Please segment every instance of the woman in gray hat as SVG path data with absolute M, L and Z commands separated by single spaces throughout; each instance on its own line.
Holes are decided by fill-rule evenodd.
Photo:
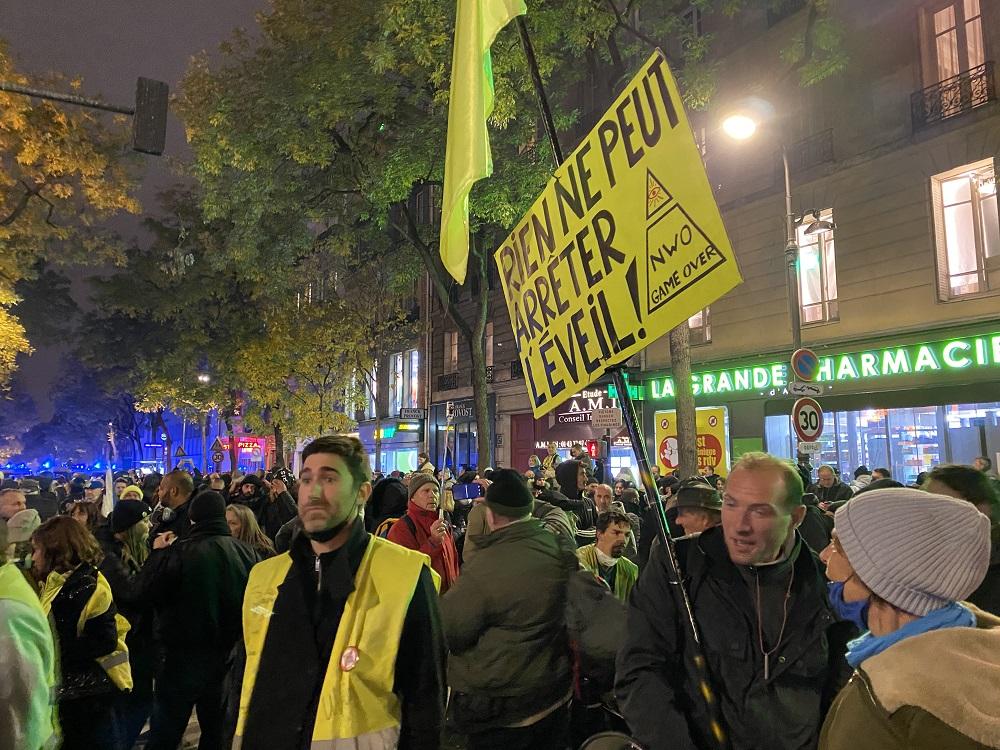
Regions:
M 990 520 L 969 503 L 915 489 L 900 488 L 868 491 L 838 509 L 832 541 L 820 556 L 827 566 L 831 603 L 842 619 L 854 622 L 864 633 L 848 644 L 847 660 L 856 672 L 834 701 L 821 731 L 820 750 L 975 750 L 1000 747 L 1000 620 L 961 602 L 975 590 L 986 573 L 990 552 Z

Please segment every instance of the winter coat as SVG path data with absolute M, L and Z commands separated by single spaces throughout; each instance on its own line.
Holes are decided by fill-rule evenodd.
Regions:
M 508 726 L 532 716 L 571 694 L 571 675 L 565 615 L 568 577 L 578 568 L 574 547 L 547 531 L 540 522 L 530 517 L 476 538 L 479 553 L 467 563 L 460 578 L 441 600 L 441 616 L 450 652 L 449 677 L 456 719 L 463 731 Z
M 802 523 L 799 527 L 799 532 L 804 540 L 814 552 L 819 553 L 830 544 L 835 519 L 825 513 L 815 505 L 806 505 L 806 513 Z
M 378 526 L 387 518 L 399 518 L 407 512 L 408 492 L 406 487 L 400 479 L 392 477 L 388 477 L 381 480 L 374 485 L 371 496 L 364 509 L 364 523 L 366 531 L 373 533 Z
M 951 628 L 928 632 L 905 639 L 863 662 L 837 697 L 824 723 L 820 739 L 820 750 L 981 750 L 1000 747 L 1000 714 L 996 707 L 996 697 L 1000 688 L 1000 619 L 978 612 L 977 628 Z
M 257 561 L 257 556 L 249 546 L 233 538 L 224 519 L 213 519 L 194 524 L 188 534 L 165 549 L 153 550 L 140 572 L 137 583 L 142 599 L 152 604 L 156 614 L 156 637 L 169 654 L 211 654 L 213 658 L 226 656 L 242 634 L 241 615 L 242 601 L 250 570 Z
M 297 516 L 297 505 L 289 492 L 285 491 L 262 500 L 256 505 L 254 511 L 261 529 L 269 539 L 274 540 L 282 526 L 293 518 Z
M 436 571 L 441 578 L 440 593 L 445 593 L 459 576 L 458 554 L 454 541 L 450 533 L 446 533 L 440 542 L 433 541 L 429 530 L 431 525 L 438 517 L 437 511 L 424 511 L 410 500 L 406 516 L 402 517 L 393 524 L 388 534 L 388 539 L 404 547 L 424 553 L 430 558 L 432 569 Z
M 40 492 L 25 495 L 26 505 L 27 509 L 35 509 L 38 513 L 42 523 L 59 513 L 59 503 L 57 498 L 52 492 Z
M 67 574 L 50 572 L 41 591 L 41 602 L 51 615 L 59 654 L 60 686 L 59 700 L 78 698 L 88 695 L 113 695 L 117 689 L 97 660 L 115 652 L 118 643 L 117 610 L 113 601 L 106 602 L 110 606 L 100 607 L 87 619 L 81 631 L 78 626 L 91 600 L 98 592 L 100 574 L 93 565 L 82 563 Z
M 851 624 L 836 621 L 828 600 L 824 570 L 815 554 L 799 541 L 791 554 L 794 576 L 791 602 L 781 643 L 770 657 L 770 678 L 765 681 L 753 592 L 744 575 L 764 576 L 766 571 L 735 566 L 727 553 L 722 528 L 714 527 L 695 537 L 678 541 L 676 548 L 698 625 L 710 677 L 733 750 L 810 750 L 816 747 L 820 725 L 837 691 L 847 682 L 850 672 L 844 657 L 847 641 L 857 633 Z M 655 545 L 628 604 L 628 635 L 618 656 L 615 693 L 635 739 L 648 750 L 691 750 L 717 747 L 710 735 L 706 708 L 696 680 L 691 678 L 694 653 L 685 617 L 675 598 L 673 578 L 663 545 Z
M 813 484 L 808 487 L 807 491 L 816 495 L 817 503 L 827 503 L 844 502 L 853 498 L 853 493 L 850 487 L 839 480 L 835 480 L 833 484 L 829 487 L 824 487 L 817 483 Z
M 532 511 L 532 517 L 541 522 L 544 528 L 553 534 L 564 538 L 568 544 L 575 545 L 575 528 L 566 512 L 554 505 L 541 499 L 536 499 Z M 490 534 L 490 530 L 487 524 L 485 512 L 486 508 L 485 503 L 479 503 L 473 507 L 469 513 L 465 544 L 463 550 L 463 561 L 467 562 L 477 553 L 479 548 L 475 540 L 478 536 Z M 547 493 L 541 493 L 544 498 Z

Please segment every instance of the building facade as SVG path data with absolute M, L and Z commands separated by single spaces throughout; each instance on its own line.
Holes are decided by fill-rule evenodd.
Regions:
M 888 467 L 903 482 L 934 465 L 1000 453 L 1000 229 L 997 211 L 996 160 L 1000 145 L 1000 117 L 993 62 L 1000 47 L 1000 7 L 990 1 L 958 0 L 954 2 L 844 2 L 834 6 L 848 60 L 846 71 L 806 88 L 781 73 L 775 40 L 806 24 L 806 10 L 775 17 L 763 10 L 746 12 L 733 23 L 705 17 L 703 29 L 716 35 L 713 48 L 727 50 L 720 62 L 720 88 L 710 111 L 701 114 L 708 170 L 745 282 L 708 306 L 692 324 L 694 384 L 697 404 L 727 407 L 732 453 L 758 448 L 789 457 L 796 455 L 787 372 L 792 343 L 784 258 L 785 216 L 780 147 L 786 148 L 800 251 L 797 271 L 802 343 L 818 353 L 825 423 L 818 460 L 850 473 L 859 465 Z M 654 424 L 656 411 L 674 406 L 669 354 L 665 337 L 646 350 L 641 391 L 645 424 Z M 762 123 L 756 135 L 740 143 L 729 139 L 721 127 L 728 113 L 746 111 Z

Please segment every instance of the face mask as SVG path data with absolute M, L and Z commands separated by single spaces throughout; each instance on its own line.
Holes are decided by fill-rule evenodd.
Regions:
M 862 631 L 868 631 L 867 617 L 870 603 L 869 599 L 849 602 L 845 601 L 844 596 L 845 582 L 828 582 L 828 597 L 838 619 L 853 623 Z

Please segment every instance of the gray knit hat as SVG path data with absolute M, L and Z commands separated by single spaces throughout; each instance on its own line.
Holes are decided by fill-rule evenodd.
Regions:
M 835 513 L 835 531 L 850 564 L 862 582 L 878 596 L 904 611 L 921 616 L 969 596 L 983 582 L 990 560 L 990 520 L 968 502 L 909 488 L 893 488 L 867 492 L 847 502 Z
M 440 492 L 440 485 L 433 475 L 421 472 L 418 472 L 411 475 L 408 486 L 408 499 L 412 499 L 417 490 L 422 486 L 426 484 L 433 484 Z

